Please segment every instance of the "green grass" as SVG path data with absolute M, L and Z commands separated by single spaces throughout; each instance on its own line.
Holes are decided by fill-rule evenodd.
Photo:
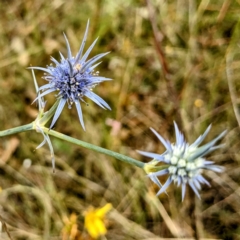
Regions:
M 105 239 L 147 239 L 184 238 L 239 239 L 240 211 L 239 127 L 240 121 L 239 109 L 240 71 L 240 25 L 239 21 L 240 1 L 220 0 L 204 0 L 174 1 L 154 0 L 150 1 L 124 0 L 66 1 L 7 1 L 0 2 L 0 131 L 32 122 L 36 118 L 37 110 L 35 104 L 31 105 L 36 96 L 31 71 L 26 68 L 32 65 L 44 67 L 50 63 L 50 55 L 58 59 L 58 51 L 66 54 L 63 32 L 67 34 L 74 55 L 78 50 L 89 18 L 90 28 L 87 47 L 99 36 L 99 40 L 92 52 L 92 56 L 103 52 L 112 51 L 98 68 L 102 76 L 113 78 L 113 81 L 101 84 L 94 90 L 112 107 L 112 111 L 105 111 L 89 101 L 89 107 L 82 103 L 86 132 L 82 130 L 75 109 L 70 110 L 66 107 L 57 122 L 55 130 L 76 138 L 126 155 L 146 162 L 150 160 L 137 154 L 136 149 L 161 153 L 165 150 L 148 128 L 152 127 L 165 137 L 174 142 L 173 121 L 177 122 L 190 143 L 212 123 L 212 128 L 206 141 L 212 139 L 227 128 L 228 133 L 224 140 L 225 147 L 211 154 L 210 159 L 227 169 L 223 174 L 205 173 L 212 187 L 203 186 L 201 193 L 202 201 L 194 198 L 188 188 L 186 198 L 182 204 L 180 189 L 173 185 L 168 190 L 168 196 L 163 194 L 156 198 L 157 187 L 147 178 L 142 170 L 108 157 L 51 137 L 56 157 L 56 173 L 52 174 L 50 153 L 47 146 L 34 150 L 43 139 L 39 133 L 27 132 L 0 139 L 0 217 L 7 225 L 8 230 L 13 239 L 63 239 L 61 233 L 64 226 L 64 218 L 76 212 L 79 239 L 90 239 L 83 227 L 84 221 L 83 213 L 89 206 L 100 207 L 109 202 L 115 208 L 107 217 L 108 232 Z M 110 118 L 122 124 L 119 130 L 108 124 Z M 44 84 L 41 71 L 35 71 L 39 84 Z M 54 96 L 47 96 L 47 108 L 55 102 Z M 32 165 L 28 168 L 24 167 L 25 159 L 30 159 Z M 0 239 L 9 239 L 4 231 Z M 151 27 L 155 26 L 155 35 Z

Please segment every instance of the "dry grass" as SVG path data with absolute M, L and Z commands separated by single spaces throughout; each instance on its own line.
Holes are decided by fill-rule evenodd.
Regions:
M 56 173 L 52 174 L 51 161 L 47 147 L 34 151 L 43 138 L 40 134 L 28 132 L 0 139 L 0 214 L 3 228 L 0 239 L 9 239 L 5 226 L 13 239 L 63 239 L 61 232 L 72 213 L 77 214 L 78 236 L 74 239 L 90 239 L 83 227 L 83 212 L 90 206 L 100 207 L 110 201 L 115 209 L 109 214 L 107 223 L 108 229 L 106 239 L 143 239 L 147 240 L 167 239 L 192 239 L 197 237 L 203 239 L 238 239 L 240 234 L 240 206 L 239 107 L 240 47 L 240 27 L 239 22 L 240 0 L 178 0 L 174 1 L 154 0 L 143 1 L 133 0 L 125 1 L 97 0 L 93 1 L 59 0 L 48 1 L 38 0 L 13 1 L 1 0 L 0 7 L 0 125 L 1 130 L 28 123 L 34 120 L 37 113 L 36 106 L 30 104 L 35 97 L 34 87 L 30 71 L 25 68 L 31 65 L 43 67 L 50 63 L 50 54 L 58 59 L 58 50 L 66 54 L 63 32 L 68 36 L 73 52 L 76 53 L 82 39 L 87 20 L 90 19 L 90 32 L 88 38 L 88 46 L 97 36 L 101 37 L 91 54 L 112 51 L 104 59 L 99 68 L 101 75 L 115 79 L 97 87 L 95 91 L 111 105 L 112 111 L 104 111 L 92 103 L 83 107 L 86 132 L 81 129 L 75 109 L 70 111 L 66 108 L 56 124 L 56 130 L 77 138 L 130 156 L 143 161 L 149 161 L 138 155 L 135 150 L 155 151 L 160 153 L 165 150 L 149 130 L 149 126 L 155 128 L 159 133 L 173 141 L 173 119 L 178 123 L 190 142 L 203 132 L 209 124 L 214 124 L 207 140 L 211 139 L 227 128 L 228 133 L 224 141 L 226 145 L 224 149 L 218 150 L 209 158 L 226 167 L 226 171 L 220 175 L 207 172 L 207 177 L 211 183 L 211 188 L 204 186 L 201 192 L 202 200 L 194 199 L 189 191 L 184 202 L 181 202 L 180 190 L 174 185 L 169 188 L 168 195 L 155 196 L 157 189 L 145 176 L 143 171 L 107 157 L 52 138 L 56 156 Z M 52 106 L 55 97 L 48 97 L 47 106 Z M 41 72 L 35 72 L 41 86 Z M 29 168 L 24 167 L 28 159 L 32 163 Z M 108 121 L 113 118 L 116 122 Z

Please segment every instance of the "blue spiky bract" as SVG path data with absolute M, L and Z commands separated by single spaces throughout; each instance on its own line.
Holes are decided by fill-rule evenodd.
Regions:
M 43 137 L 43 141 L 35 148 L 37 149 L 41 148 L 45 143 L 47 143 L 49 147 L 50 151 L 50 156 L 51 156 L 53 172 L 55 172 L 55 160 L 53 147 L 49 135 L 45 133 L 44 132 L 41 125 L 41 121 L 43 118 L 45 113 L 44 112 L 44 108 L 46 103 L 43 98 L 44 97 L 41 97 L 37 98 L 38 102 L 39 112 L 37 117 L 33 125 L 36 130 L 36 131 L 41 133 Z M 37 93 L 38 95 L 39 90 L 37 82 L 33 69 L 32 70 L 32 74 L 35 87 Z
M 50 130 L 53 127 L 60 115 L 66 103 L 70 109 L 74 103 L 75 104 L 80 122 L 84 130 L 85 130 L 82 111 L 80 101 L 84 101 L 85 96 L 90 99 L 102 108 L 111 110 L 110 106 L 100 97 L 96 94 L 92 92 L 92 89 L 98 84 L 104 81 L 112 80 L 98 75 L 98 72 L 94 72 L 96 67 L 101 63 L 97 61 L 109 53 L 110 52 L 99 54 L 88 60 L 88 56 L 96 43 L 97 39 L 93 42 L 86 52 L 83 54 L 84 47 L 86 42 L 89 25 L 89 21 L 88 21 L 86 29 L 81 46 L 76 56 L 72 56 L 71 49 L 67 38 L 65 34 L 64 35 L 67 47 L 67 52 L 68 54 L 66 59 L 60 52 L 61 61 L 58 61 L 51 56 L 51 60 L 56 66 L 50 65 L 45 68 L 41 67 L 30 67 L 33 69 L 41 70 L 45 72 L 44 77 L 43 77 L 48 83 L 39 88 L 40 93 L 35 100 L 35 101 L 52 92 L 58 91 L 56 97 L 60 99 L 59 103 L 50 126 Z
M 158 195 L 166 191 L 169 185 L 173 182 L 182 187 L 182 199 L 183 201 L 186 191 L 186 186 L 187 184 L 192 188 L 196 195 L 200 198 L 199 191 L 201 188 L 201 184 L 205 184 L 210 185 L 209 183 L 202 175 L 203 170 L 206 169 L 211 170 L 217 172 L 222 172 L 224 168 L 220 166 L 214 164 L 214 162 L 206 160 L 204 156 L 209 153 L 216 149 L 221 148 L 223 145 L 214 146 L 218 140 L 222 138 L 226 133 L 225 131 L 208 143 L 200 147 L 199 146 L 210 131 L 211 125 L 207 128 L 203 135 L 202 135 L 191 145 L 185 141 L 183 134 L 179 130 L 177 125 L 174 121 L 175 132 L 176 136 L 176 143 L 172 144 L 167 140 L 166 140 L 153 129 L 151 128 L 152 131 L 164 146 L 165 146 L 166 150 L 163 154 L 158 154 L 149 152 L 139 151 L 138 152 L 143 155 L 154 159 L 145 165 L 148 166 L 144 169 L 159 169 L 155 166 L 159 163 L 163 163 L 167 166 L 157 171 L 147 171 L 148 175 L 153 182 L 157 184 L 160 188 L 157 194 Z M 168 175 L 168 178 L 164 185 L 161 184 L 158 178 L 158 176 Z

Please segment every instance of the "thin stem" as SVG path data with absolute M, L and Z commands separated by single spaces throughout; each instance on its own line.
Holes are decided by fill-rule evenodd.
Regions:
M 114 152 L 110 150 L 99 147 L 94 145 L 68 136 L 61 133 L 57 132 L 53 130 L 49 130 L 48 128 L 44 127 L 42 128 L 45 133 L 53 136 L 58 138 L 69 142 L 83 147 L 94 151 L 108 155 L 122 161 L 138 167 L 141 168 L 145 167 L 144 166 L 144 163 L 136 160 L 130 157 Z
M 233 107 L 234 112 L 239 126 L 240 126 L 240 116 L 238 108 L 238 102 L 237 93 L 235 89 L 234 82 L 234 73 L 233 66 L 235 54 L 237 53 L 236 49 L 238 49 L 238 44 L 240 33 L 239 28 L 240 30 L 240 20 L 239 20 L 234 28 L 234 29 L 229 46 L 226 53 L 226 72 L 229 89 L 231 100 Z
M 18 133 L 27 131 L 32 130 L 33 130 L 33 123 L 29 123 L 31 124 L 28 124 L 17 127 L 2 131 L 0 131 L 0 137 L 6 136 Z
M 165 53 L 164 52 L 162 45 L 162 41 L 164 37 L 163 33 L 158 29 L 156 19 L 156 15 L 154 9 L 152 5 L 151 0 L 145 0 L 149 14 L 149 18 L 151 25 L 153 33 L 155 48 L 156 48 L 156 52 L 158 56 L 162 69 L 163 77 L 166 83 L 166 85 L 169 97 L 171 100 L 173 104 L 174 111 L 176 112 L 176 117 L 178 120 L 178 124 L 181 128 L 182 124 L 182 120 L 181 115 L 179 111 L 180 107 L 179 106 L 180 101 L 179 100 L 178 94 L 174 86 L 171 76 L 171 72 L 168 65 Z
M 230 64 L 231 64 L 233 60 L 232 58 L 233 58 L 232 54 L 227 54 L 226 59 L 226 69 L 227 79 L 229 90 L 230 95 L 233 107 L 234 112 L 239 126 L 240 126 L 240 117 L 238 109 L 237 96 L 237 94 L 234 86 L 233 79 L 233 75 L 232 70 Z
M 7 225 L 1 216 L 0 215 L 0 220 L 2 224 L 3 229 L 7 234 L 10 240 L 13 240 L 8 230 Z
M 196 221 L 196 201 L 198 201 L 198 199 L 196 199 L 196 196 L 193 190 L 190 187 L 189 196 L 189 206 L 187 207 L 189 207 L 188 211 L 189 209 L 189 214 L 191 218 L 191 223 L 190 223 L 193 230 L 193 236 L 195 240 L 199 240 L 198 231 Z
M 172 91 L 169 81 L 168 76 L 170 73 L 165 56 L 164 52 L 161 45 L 164 35 L 158 30 L 156 21 L 155 14 L 153 7 L 150 0 L 146 0 L 147 7 L 149 12 L 149 19 L 152 27 L 154 39 L 154 43 L 156 48 L 160 63 L 162 67 L 163 71 L 163 76 L 167 82 L 167 84 L 168 90 Z

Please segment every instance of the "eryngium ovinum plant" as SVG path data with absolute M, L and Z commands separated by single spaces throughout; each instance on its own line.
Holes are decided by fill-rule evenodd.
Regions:
M 176 143 L 172 144 L 168 141 L 163 139 L 155 130 L 151 129 L 163 144 L 166 148 L 166 153 L 160 154 L 138 151 L 143 155 L 154 159 L 148 163 L 144 163 L 127 156 L 121 154 L 71 137 L 63 134 L 52 129 L 66 104 L 70 109 L 74 103 L 76 107 L 79 119 L 83 129 L 85 130 L 82 111 L 80 102 L 85 102 L 84 98 L 87 97 L 104 109 L 111 109 L 109 105 L 100 97 L 92 91 L 95 86 L 104 81 L 109 81 L 110 79 L 99 75 L 99 71 L 95 71 L 96 67 L 100 64 L 99 60 L 109 52 L 99 54 L 89 59 L 88 57 L 93 48 L 96 43 L 97 38 L 84 54 L 84 47 L 86 42 L 89 26 L 89 21 L 88 21 L 85 33 L 78 53 L 73 57 L 69 42 L 64 33 L 67 49 L 67 58 L 60 52 L 60 61 L 51 57 L 52 65 L 45 67 L 31 67 L 34 82 L 37 94 L 35 101 L 38 103 L 39 111 L 36 119 L 32 123 L 2 131 L 0 133 L 0 137 L 26 131 L 34 130 L 43 135 L 43 141 L 37 148 L 41 147 L 46 143 L 49 145 L 52 162 L 53 172 L 55 168 L 54 153 L 49 135 L 78 145 L 113 157 L 124 162 L 144 169 L 152 181 L 160 187 L 158 194 L 165 192 L 171 182 L 175 182 L 182 187 L 182 200 L 184 197 L 187 183 L 199 197 L 200 184 L 204 183 L 209 184 L 202 174 L 204 169 L 221 172 L 223 168 L 213 164 L 213 162 L 205 160 L 204 156 L 214 150 L 221 147 L 223 145 L 215 146 L 216 142 L 225 135 L 226 131 L 222 132 L 220 135 L 210 142 L 200 147 L 199 146 L 206 136 L 210 129 L 210 126 L 204 134 L 197 139 L 194 143 L 190 145 L 185 141 L 176 124 L 174 122 L 176 134 Z M 48 111 L 44 111 L 46 103 L 44 97 L 49 93 L 54 93 L 56 97 L 56 102 Z M 33 69 L 45 71 L 43 77 L 48 83 L 39 88 Z M 158 177 L 163 175 L 168 175 L 168 179 L 164 185 L 161 184 Z M 46 126 L 51 119 L 50 127 Z

